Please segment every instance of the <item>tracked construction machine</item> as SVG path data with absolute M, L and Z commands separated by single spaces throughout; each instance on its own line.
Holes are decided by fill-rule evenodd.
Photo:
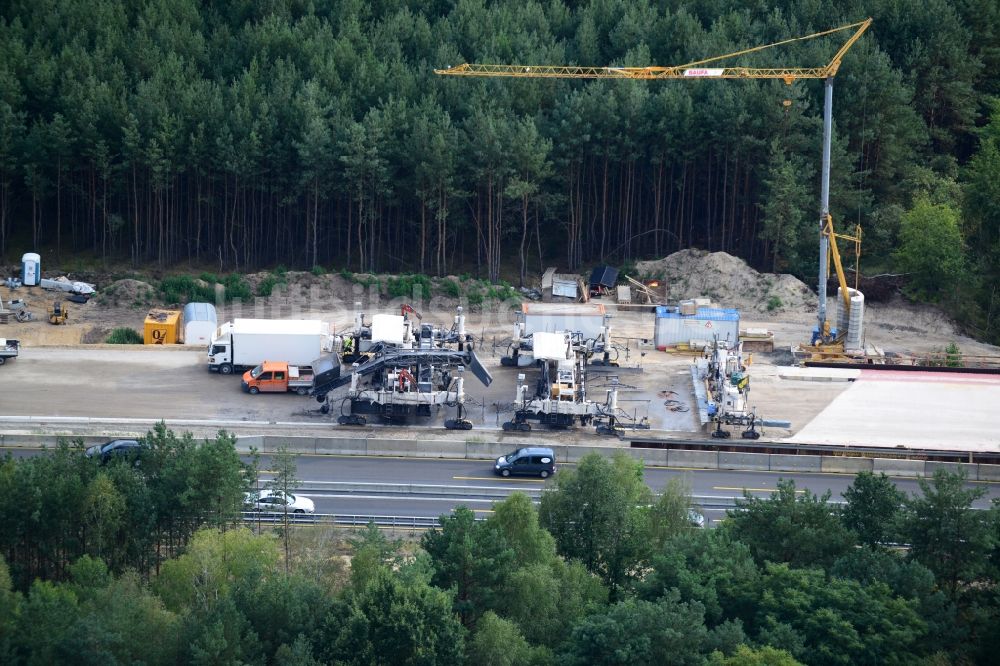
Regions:
M 340 412 L 337 418 L 340 425 L 366 425 L 369 417 L 375 416 L 390 424 L 400 424 L 431 417 L 435 408 L 456 407 L 455 418 L 445 419 L 444 426 L 449 429 L 469 430 L 473 424 L 465 416 L 464 372 L 466 368 L 486 387 L 493 382 L 492 376 L 475 355 L 471 338 L 465 332 L 463 311 L 458 308 L 453 327 L 449 329 L 437 328 L 430 324 L 422 324 L 415 333 L 403 316 L 387 315 L 374 315 L 369 330 L 368 344 L 364 348 L 364 358 L 354 363 L 350 372 L 328 383 L 321 390 L 313 393 L 324 405 L 324 411 L 330 411 L 331 402 L 337 402 L 328 395 L 340 387 L 349 386 L 347 394 L 340 399 Z
M 594 352 L 592 341 L 584 340 L 581 335 L 568 332 L 535 332 L 532 337 L 532 356 L 541 366 L 533 394 L 522 373 L 518 375 L 513 418 L 502 425 L 504 431 L 531 431 L 531 420 L 554 428 L 566 428 L 579 423 L 586 426 L 594 422 L 599 434 L 620 434 L 627 427 L 644 429 L 649 427 L 646 419 L 638 420 L 632 418 L 618 407 L 618 381 L 614 376 L 602 402 L 591 400 L 587 393 L 587 360 Z
M 700 393 L 700 387 L 704 387 L 707 418 L 716 426 L 712 433 L 712 438 L 729 438 L 732 434 L 727 430 L 723 430 L 722 425 L 745 427 L 741 435 L 743 439 L 757 439 L 761 436 L 757 427 L 761 422 L 754 410 L 749 407 L 750 378 L 748 373 L 749 359 L 744 357 L 741 343 L 716 338 L 705 349 L 701 357 L 693 363 L 692 372 L 696 386 L 696 393 Z

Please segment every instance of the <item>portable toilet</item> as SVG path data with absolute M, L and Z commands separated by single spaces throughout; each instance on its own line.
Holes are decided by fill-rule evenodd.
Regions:
M 40 278 L 40 255 L 36 253 L 25 253 L 22 257 L 22 284 L 26 286 L 38 286 Z
M 167 310 L 153 309 L 147 315 L 144 325 L 144 345 L 156 345 L 177 344 L 179 340 L 179 323 L 181 312 L 176 310 Z
M 183 343 L 187 345 L 201 345 L 208 346 L 218 325 L 216 309 L 211 303 L 192 302 L 185 305 L 182 318 L 183 324 Z

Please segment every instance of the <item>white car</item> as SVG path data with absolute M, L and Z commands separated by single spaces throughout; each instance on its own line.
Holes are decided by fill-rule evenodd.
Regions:
M 310 514 L 315 513 L 315 506 L 313 501 L 308 498 L 291 494 L 286 494 L 276 490 L 263 490 L 246 494 L 244 503 L 247 511 L 254 511 L 263 513 L 282 514 L 286 512 L 298 514 L 306 513 Z

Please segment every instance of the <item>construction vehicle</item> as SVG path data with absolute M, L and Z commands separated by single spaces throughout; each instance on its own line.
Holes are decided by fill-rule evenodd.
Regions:
M 541 371 L 532 396 L 524 374 L 518 374 L 514 405 L 514 417 L 502 425 L 504 431 L 531 431 L 530 420 L 555 428 L 567 428 L 578 422 L 584 426 L 595 423 L 599 434 L 620 434 L 626 424 L 634 428 L 649 428 L 647 420 L 636 421 L 619 409 L 617 400 L 618 382 L 616 377 L 612 377 L 603 402 L 591 401 L 587 395 L 587 360 L 590 353 L 587 343 L 579 335 L 568 332 L 553 333 L 540 331 L 533 334 L 533 358 L 541 363 Z
M 754 410 L 749 408 L 750 377 L 748 373 L 749 359 L 744 358 L 742 344 L 737 341 L 721 340 L 717 337 L 705 348 L 701 357 L 694 362 L 692 369 L 696 387 L 696 394 L 706 410 L 708 420 L 716 426 L 712 433 L 712 438 L 729 438 L 732 434 L 727 430 L 723 430 L 722 425 L 736 425 L 745 427 L 741 435 L 744 439 L 759 439 L 760 433 L 757 427 L 761 422 Z
M 19 353 L 19 349 L 20 345 L 19 340 L 0 338 L 0 365 L 3 365 L 8 359 L 12 359 L 17 357 Z
M 334 337 L 330 334 L 328 324 L 319 320 L 292 320 L 236 319 L 219 326 L 208 348 L 208 369 L 226 375 L 231 374 L 238 369 L 243 370 L 255 367 L 269 358 L 279 358 L 290 364 L 306 365 L 319 356 L 333 351 Z
M 833 231 L 829 208 L 830 170 L 831 154 L 833 81 L 847 52 L 872 24 L 872 18 L 828 30 L 675 66 L 623 67 L 481 64 L 464 64 L 434 71 L 439 75 L 485 77 L 661 80 L 666 79 L 765 79 L 780 80 L 789 85 L 800 79 L 824 79 L 823 136 L 819 227 L 820 235 L 818 285 L 819 306 L 817 330 L 812 343 L 821 347 L 816 353 L 843 357 L 844 347 L 838 339 L 841 334 L 833 330 L 826 318 L 826 285 L 828 273 L 827 257 L 837 236 Z M 815 67 L 760 68 L 744 67 L 708 67 L 723 60 L 749 54 L 795 42 L 813 39 L 851 30 L 855 30 L 826 65 Z M 845 316 L 849 318 L 850 302 Z M 842 281 L 846 295 L 846 282 Z M 859 234 L 852 238 L 861 239 Z
M 339 360 L 329 357 L 324 357 L 314 361 L 310 366 L 293 365 L 282 361 L 265 361 L 253 369 L 244 373 L 242 380 L 242 390 L 252 395 L 266 392 L 277 393 L 293 392 L 303 396 L 315 391 L 321 391 L 333 381 L 341 376 L 341 370 Z
M 447 429 L 467 430 L 472 428 L 472 422 L 465 418 L 464 370 L 468 367 L 484 386 L 490 386 L 493 378 L 471 349 L 459 350 L 446 349 L 430 345 L 409 349 L 384 346 L 365 363 L 354 365 L 350 374 L 331 381 L 320 389 L 314 389 L 312 393 L 324 403 L 322 411 L 330 411 L 330 392 L 349 384 L 347 394 L 342 398 L 338 420 L 339 425 L 365 425 L 369 416 L 377 416 L 389 424 L 402 424 L 417 418 L 428 418 L 432 416 L 432 407 L 455 407 L 457 411 L 455 418 L 445 420 L 444 425 Z
M 68 316 L 68 307 L 64 301 L 55 301 L 48 307 L 48 319 L 50 324 L 57 325 L 62 325 L 66 323 Z

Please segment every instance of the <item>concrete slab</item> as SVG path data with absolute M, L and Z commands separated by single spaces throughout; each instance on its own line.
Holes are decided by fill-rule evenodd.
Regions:
M 710 451 L 697 451 L 669 450 L 667 458 L 667 466 L 671 467 L 701 469 L 719 469 L 719 456 L 718 452 Z
M 976 466 L 978 467 L 976 478 L 981 481 L 1000 481 L 1000 465 L 980 464 Z
M 1000 452 L 1000 443 L 993 423 L 996 406 L 1000 401 L 1000 376 L 950 373 L 862 370 L 859 378 L 789 441 L 799 443 L 897 448 L 912 448 L 953 451 Z
M 780 368 L 777 373 L 779 378 L 787 380 L 806 381 L 821 381 L 828 382 L 832 381 L 845 382 L 856 380 L 861 374 L 861 369 L 843 368 L 820 368 L 791 366 Z

